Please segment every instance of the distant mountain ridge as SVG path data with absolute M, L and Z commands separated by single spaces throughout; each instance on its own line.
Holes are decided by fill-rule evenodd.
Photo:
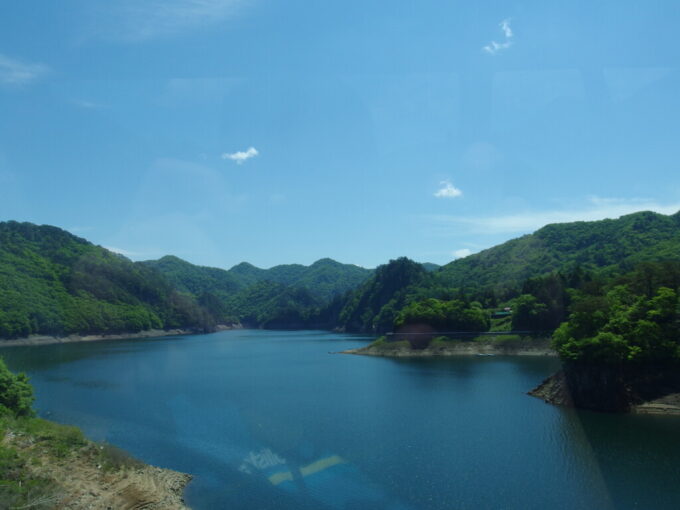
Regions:
M 351 264 L 344 264 L 329 258 L 323 258 L 308 266 L 297 264 L 278 265 L 268 269 L 262 269 L 244 261 L 228 270 L 195 265 L 174 256 L 166 256 L 160 259 L 141 262 L 157 270 L 179 289 L 197 295 L 207 291 L 223 298 L 231 297 L 236 293 L 261 282 L 268 282 L 303 288 L 309 291 L 312 296 L 326 302 L 358 286 L 372 274 L 373 270 L 364 268 Z
M 630 269 L 636 262 L 676 259 L 680 257 L 680 212 L 670 215 L 644 211 L 623 216 L 617 219 L 550 224 L 531 234 L 511 240 L 478 253 L 454 261 L 444 266 L 436 273 L 441 283 L 451 287 L 507 286 L 517 284 L 526 279 L 555 271 L 567 270 L 576 266 L 603 270 Z
M 626 273 L 641 262 L 680 261 L 680 212 L 668 216 L 651 212 L 639 212 L 615 219 L 547 225 L 536 232 L 455 261 L 439 268 L 432 264 L 418 264 L 403 257 L 372 270 L 326 258 L 309 265 L 285 264 L 262 270 L 244 261 L 228 270 L 194 265 L 175 256 L 137 263 L 58 228 L 11 221 L 0 223 L 0 338 L 14 338 L 38 333 L 53 335 L 132 332 L 161 328 L 187 328 L 209 332 L 217 323 L 240 323 L 252 327 L 291 328 L 337 328 L 349 331 L 388 331 L 399 311 L 413 301 L 431 298 L 480 300 L 488 307 L 496 306 L 497 298 L 510 299 L 527 292 L 526 281 L 558 272 L 584 271 L 608 277 Z

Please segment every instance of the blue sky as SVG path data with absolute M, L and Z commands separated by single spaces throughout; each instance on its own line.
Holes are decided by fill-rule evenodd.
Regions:
M 483 2 L 196 0 L 64 0 L 57 2 L 23 0 L 3 3 L 0 33 L 0 218 L 56 225 L 137 260 L 174 254 L 198 264 L 228 267 L 245 260 L 262 267 L 294 262 L 307 264 L 324 257 L 371 267 L 401 255 L 441 264 L 532 231 L 547 223 L 615 217 L 642 209 L 670 213 L 680 210 L 680 41 L 677 2 Z

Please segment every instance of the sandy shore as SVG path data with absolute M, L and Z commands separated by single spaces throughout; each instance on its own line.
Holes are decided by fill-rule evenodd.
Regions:
M 400 342 L 395 344 L 385 343 L 379 346 L 370 346 L 342 351 L 343 354 L 349 354 L 388 357 L 426 357 L 449 356 L 483 356 L 500 355 L 523 356 L 557 356 L 556 352 L 551 348 L 548 340 L 532 341 L 507 343 L 497 342 L 481 342 L 477 341 L 465 342 L 452 342 L 448 345 L 439 345 L 422 349 L 413 349 L 404 345 Z
M 171 329 L 167 330 L 157 329 L 151 329 L 132 333 L 110 334 L 77 335 L 61 336 L 63 337 L 44 335 L 32 335 L 28 337 L 6 340 L 0 340 L 0 347 L 23 346 L 32 346 L 64 343 L 87 342 L 110 340 L 145 338 L 152 338 L 169 336 L 202 334 L 203 332 L 196 331 L 189 329 Z M 222 325 L 218 325 L 214 331 L 221 331 L 240 328 L 240 326 Z

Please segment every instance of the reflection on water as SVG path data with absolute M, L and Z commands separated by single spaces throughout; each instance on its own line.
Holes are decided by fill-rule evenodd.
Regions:
M 677 419 L 583 413 L 547 405 L 525 393 L 560 366 L 556 359 L 493 357 L 468 357 L 437 359 L 391 359 L 327 354 L 361 345 L 366 339 L 320 332 L 229 331 L 212 335 L 175 337 L 163 341 L 147 340 L 62 345 L 3 351 L 11 368 L 26 370 L 35 384 L 41 413 L 59 421 L 81 425 L 90 436 L 118 445 L 147 461 L 196 475 L 186 494 L 192 508 L 296 509 L 303 508 L 337 509 L 564 508 L 680 508 L 680 496 L 676 488 L 680 447 L 675 439 L 680 423 Z

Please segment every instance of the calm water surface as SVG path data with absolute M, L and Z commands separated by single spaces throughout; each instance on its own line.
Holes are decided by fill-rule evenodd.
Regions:
M 115 443 L 144 461 L 196 475 L 185 495 L 193 509 L 531 509 L 680 508 L 680 420 L 674 418 L 606 415 L 556 408 L 524 394 L 559 367 L 557 360 L 501 357 L 475 357 L 452 359 L 402 360 L 329 354 L 366 343 L 366 338 L 320 332 L 227 331 L 210 335 L 5 349 L 0 351 L 12 369 L 27 371 L 36 389 L 40 416 L 82 427 L 90 438 Z

